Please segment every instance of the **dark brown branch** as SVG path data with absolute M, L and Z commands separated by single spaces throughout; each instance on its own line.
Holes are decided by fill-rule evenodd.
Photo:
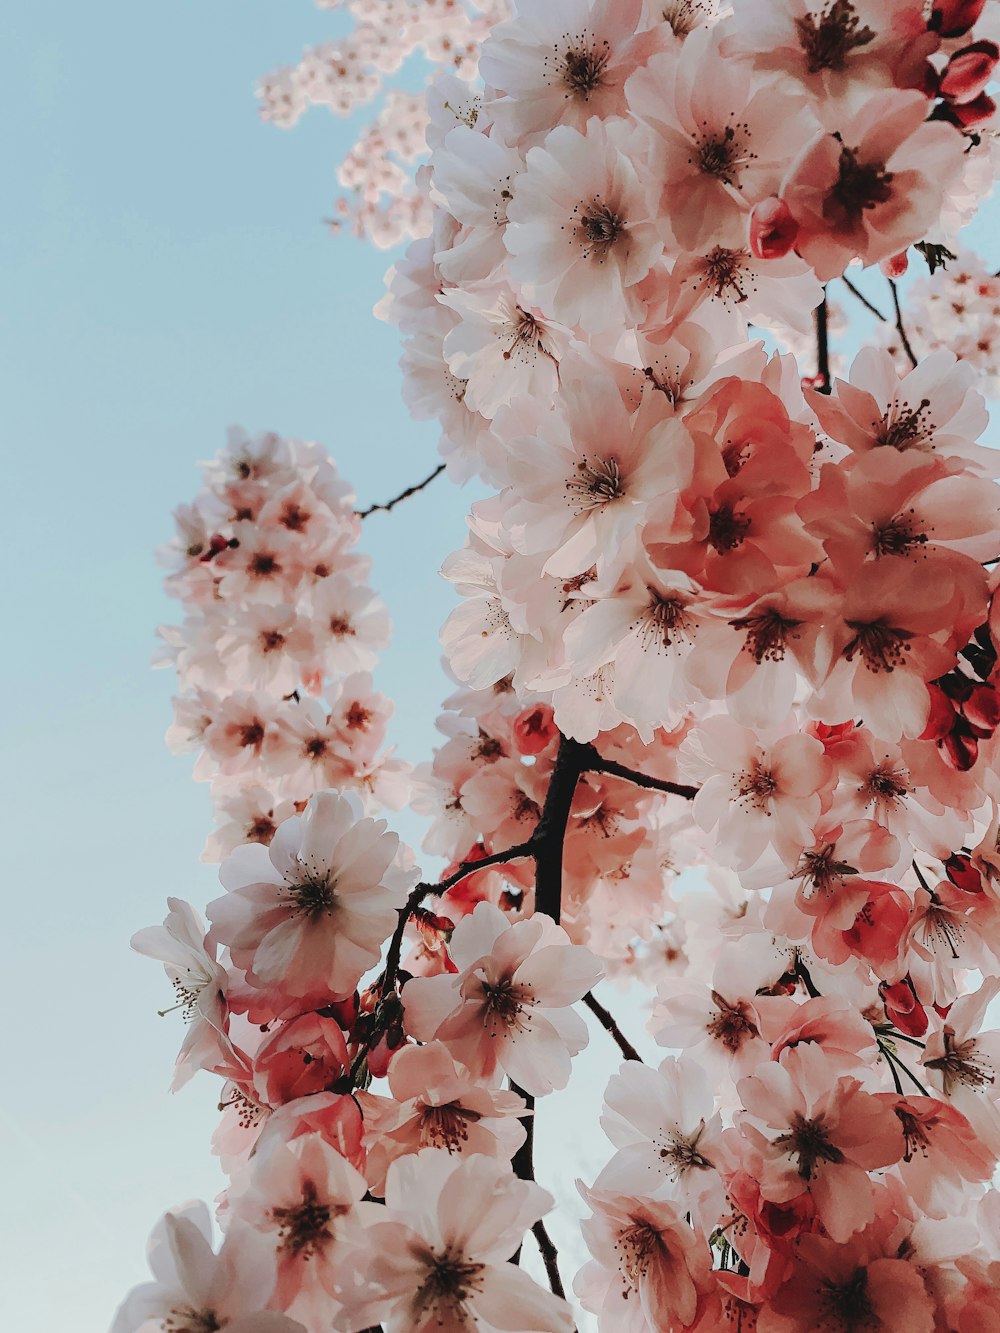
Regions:
M 578 781 L 584 771 L 592 748 L 561 735 L 556 761 L 540 819 L 532 838 L 536 863 L 535 910 L 548 916 L 558 924 L 561 911 L 562 861 L 566 829 Z
M 546 1270 L 550 1287 L 553 1293 L 560 1298 L 565 1299 L 565 1291 L 558 1268 L 558 1252 L 543 1223 L 540 1219 L 532 1226 L 532 1232 L 538 1245 Z
M 603 757 L 591 746 L 587 746 L 584 758 L 585 767 L 584 771 L 600 773 L 621 778 L 641 787 L 679 796 L 692 801 L 699 791 L 698 787 L 673 782 L 652 777 Z
M 644 1064 L 642 1058 L 632 1044 L 625 1038 L 616 1021 L 610 1013 L 595 997 L 592 992 L 588 992 L 583 998 L 583 1003 L 597 1018 L 601 1024 L 617 1044 L 626 1060 L 636 1061 Z
M 525 1138 L 512 1159 L 511 1165 L 516 1176 L 521 1180 L 534 1181 L 533 1147 L 534 1141 L 534 1096 L 518 1086 L 512 1079 L 508 1079 L 510 1089 L 522 1098 L 526 1105 L 526 1114 L 519 1120 L 525 1131 Z M 509 1262 L 519 1265 L 522 1246 L 519 1245 Z
M 363 520 L 375 512 L 388 512 L 401 502 L 425 489 L 430 484 L 445 470 L 446 464 L 441 462 L 425 479 L 412 485 L 385 503 L 376 503 L 363 510 L 355 510 L 356 515 Z
M 887 318 L 878 307 L 876 307 L 845 275 L 841 275 L 841 281 L 860 303 L 872 314 L 882 322 L 888 322 Z
M 896 328 L 901 340 L 903 347 L 912 367 L 916 368 L 918 360 L 909 341 L 904 325 L 902 311 L 896 282 L 891 277 L 888 281 L 892 296 L 896 319 Z
M 824 287 L 824 297 L 815 310 L 815 323 L 817 347 L 817 392 L 829 394 L 832 388 L 829 351 L 828 306 Z

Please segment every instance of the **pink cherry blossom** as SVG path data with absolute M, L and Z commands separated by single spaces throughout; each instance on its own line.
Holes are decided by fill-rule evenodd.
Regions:
M 535 1284 L 521 1269 L 507 1263 L 528 1227 L 551 1207 L 551 1196 L 532 1182 L 516 1180 L 507 1164 L 479 1155 L 455 1156 L 430 1148 L 391 1163 L 386 1182 L 386 1209 L 369 1209 L 364 1230 L 354 1237 L 353 1261 L 365 1275 L 364 1281 L 349 1282 L 351 1258 L 347 1258 L 338 1287 L 345 1333 L 381 1323 L 387 1333 L 427 1333 L 440 1328 L 498 1333 L 504 1329 L 531 1329 L 541 1333 L 570 1333 L 575 1324 L 567 1304 Z
M 385 832 L 385 822 L 358 818 L 356 807 L 347 798 L 331 792 L 314 796 L 304 815 L 286 820 L 267 848 L 253 843 L 236 849 L 219 870 L 227 895 L 210 904 L 211 938 L 229 946 L 235 964 L 245 969 L 250 984 L 264 990 L 275 989 L 297 998 L 320 997 L 320 1002 L 349 993 L 365 970 L 378 960 L 380 945 L 393 926 L 399 900 L 389 871 L 399 843 L 396 835 Z
M 414 979 L 403 988 L 406 1029 L 421 1040 L 436 1038 L 479 1079 L 489 1080 L 501 1070 L 526 1091 L 538 1096 L 567 1083 L 571 1056 L 583 1049 L 588 1040 L 585 1022 L 571 1007 L 601 978 L 600 962 L 586 949 L 571 944 L 564 930 L 540 916 L 511 925 L 498 909 L 485 901 L 457 925 L 449 948 L 459 973 Z

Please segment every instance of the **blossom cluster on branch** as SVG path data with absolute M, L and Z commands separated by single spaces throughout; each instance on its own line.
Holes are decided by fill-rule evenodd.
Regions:
M 402 71 L 404 81 L 413 82 L 414 70 L 429 64 L 431 72 L 448 71 L 466 78 L 475 78 L 479 47 L 491 26 L 509 13 L 507 0 L 316 0 L 319 8 L 346 11 L 353 25 L 344 37 L 307 50 L 298 65 L 280 68 L 261 80 L 257 89 L 262 118 L 285 129 L 294 126 L 309 106 L 321 106 L 344 118 L 382 99 L 377 115 L 361 131 L 337 171 L 338 182 L 347 193 L 338 198 L 330 225 L 335 232 L 346 227 L 384 249 L 429 230 L 431 210 L 427 194 L 414 181 L 416 162 L 425 155 L 426 100 L 407 86 L 386 88 L 386 80 Z
M 214 1255 L 198 1208 L 170 1212 L 153 1238 L 154 1281 L 125 1300 L 114 1333 L 355 1333 L 372 1329 L 555 1333 L 575 1327 L 533 1162 L 534 1122 L 588 1040 L 587 1009 L 625 1059 L 605 1091 L 606 1166 L 579 1189 L 590 1211 L 574 1294 L 600 1330 L 630 1333 L 971 1333 L 1000 1328 L 1000 1038 L 986 1011 L 1000 993 L 1000 485 L 975 368 L 946 345 L 916 356 L 894 284 L 915 245 L 939 259 L 993 185 L 997 2 L 738 0 L 731 7 L 646 0 L 524 0 L 482 43 L 479 86 L 448 74 L 427 98 L 429 230 L 392 269 L 381 311 L 402 329 L 407 399 L 416 415 L 439 417 L 449 473 L 481 476 L 496 493 L 472 506 L 467 542 L 443 567 L 461 599 L 441 633 L 457 689 L 440 720 L 445 743 L 412 776 L 412 809 L 430 819 L 424 850 L 450 864 L 425 882 L 392 832 L 341 789 L 359 782 L 317 773 L 273 831 L 230 847 L 206 924 L 181 900 L 134 944 L 163 961 L 190 1022 L 177 1077 L 203 1067 L 227 1081 L 216 1147 L 232 1180 L 219 1208 L 226 1239 Z M 255 551 L 268 554 L 279 493 L 243 516 L 238 485 L 221 516 L 202 506 L 178 574 L 195 622 L 232 588 L 224 635 L 194 627 L 171 644 L 194 689 L 229 649 L 268 629 L 249 593 Z M 857 263 L 882 269 L 906 362 L 869 346 L 836 378 L 825 287 Z M 592 988 L 607 976 L 657 986 L 650 1031 L 669 1054 L 646 1066 Z M 289 707 L 332 669 L 336 620 L 310 563 L 305 605 L 322 607 Z M 755 330 L 775 326 L 814 340 L 815 362 L 768 352 Z M 346 535 L 357 531 L 327 464 L 306 450 L 313 493 L 338 496 Z M 545 1262 L 549 1292 L 515 1266 L 529 1229 Z
M 267 433 L 252 438 L 234 428 L 226 448 L 205 469 L 205 488 L 192 504 L 176 511 L 177 536 L 158 553 L 169 571 L 165 590 L 182 603 L 186 615 L 181 625 L 160 627 L 164 645 L 156 661 L 176 669 L 180 688 L 167 741 L 174 752 L 198 751 L 194 777 L 210 783 L 219 826 L 206 846 L 205 859 L 218 860 L 244 841 L 269 843 L 279 822 L 301 809 L 314 792 L 331 787 L 353 791 L 368 805 L 398 808 L 408 799 L 407 766 L 384 747 L 393 704 L 373 689 L 371 672 L 391 635 L 387 608 L 367 585 L 371 560 L 355 550 L 361 527 L 352 492 L 321 447 Z

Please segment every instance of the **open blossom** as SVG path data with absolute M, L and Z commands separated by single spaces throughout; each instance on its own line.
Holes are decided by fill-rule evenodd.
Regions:
M 168 901 L 168 914 L 162 926 L 142 929 L 133 936 L 131 943 L 135 950 L 162 962 L 177 999 L 175 1007 L 182 1009 L 188 1028 L 177 1062 L 172 1088 L 182 1087 L 198 1068 L 208 1068 L 225 1076 L 232 1076 L 245 1067 L 230 1038 L 227 999 L 229 980 L 226 970 L 217 961 L 217 950 L 207 939 L 203 922 L 193 908 L 182 900 L 171 897 Z
M 516 1093 L 485 1087 L 474 1081 L 467 1071 L 453 1059 L 442 1042 L 430 1042 L 422 1046 L 404 1046 L 390 1060 L 388 1075 L 390 1097 L 360 1093 L 365 1115 L 367 1157 L 365 1173 L 375 1194 L 383 1194 L 388 1166 L 399 1157 L 428 1147 L 443 1148 L 449 1153 L 480 1154 L 510 1159 L 525 1139 L 525 1130 L 518 1117 L 525 1114 L 525 1102 Z
M 700 1297 L 712 1289 L 708 1251 L 672 1202 L 651 1200 L 644 1192 L 633 1195 L 602 1188 L 589 1189 L 580 1184 L 581 1194 L 594 1213 L 582 1223 L 583 1234 L 593 1258 L 579 1273 L 573 1285 L 585 1308 L 598 1315 L 603 1327 L 629 1333 L 672 1333 L 673 1329 L 693 1323 Z
M 364 1177 L 318 1133 L 306 1133 L 287 1142 L 276 1140 L 254 1157 L 245 1188 L 229 1200 L 232 1215 L 270 1239 L 277 1266 L 277 1282 L 273 1304 L 303 1322 L 311 1333 L 319 1333 L 327 1325 L 331 1296 L 335 1296 L 338 1270 L 343 1260 L 342 1239 L 355 1218 L 357 1205 L 367 1189 Z
M 764 1156 L 763 1194 L 775 1202 L 784 1203 L 808 1191 L 829 1237 L 842 1242 L 874 1218 L 874 1196 L 869 1170 L 899 1161 L 905 1151 L 902 1130 L 893 1110 L 862 1089 L 858 1079 L 846 1076 L 831 1079 L 823 1054 L 807 1046 L 790 1051 L 783 1061 L 764 1064 L 740 1083 L 739 1090 L 746 1111 L 739 1116 L 739 1129 Z
M 832 774 L 832 766 L 817 739 L 801 734 L 761 736 L 724 718 L 708 718 L 685 744 L 685 765 L 690 776 L 704 779 L 694 803 L 694 816 L 703 829 L 717 828 L 738 869 L 750 866 L 769 846 L 800 846 L 809 841 L 809 829 L 816 821 L 824 805 L 824 791 Z
M 276 1273 L 273 1251 L 267 1240 L 246 1224 L 232 1224 L 218 1254 L 213 1253 L 209 1212 L 202 1202 L 171 1210 L 163 1217 L 150 1238 L 148 1257 L 155 1281 L 136 1287 L 121 1305 L 112 1325 L 112 1333 L 158 1333 L 166 1328 L 172 1333 L 203 1333 L 224 1328 L 229 1333 L 304 1333 L 302 1324 L 268 1307 L 274 1290 Z
M 566 1085 L 570 1071 L 570 1058 L 588 1043 L 585 1020 L 570 1008 L 601 978 L 601 966 L 590 950 L 570 944 L 565 931 L 541 915 L 513 924 L 491 903 L 483 902 L 457 925 L 449 949 L 459 973 L 412 979 L 403 989 L 406 1030 L 423 1041 L 436 1038 L 479 1079 L 492 1080 L 501 1070 L 525 1090 L 537 1096 Z
M 662 249 L 661 230 L 633 157 L 640 151 L 640 130 L 623 121 L 604 122 L 595 117 L 588 121 L 584 133 L 565 125 L 552 130 L 542 145 L 529 149 L 525 169 L 516 180 L 504 241 L 511 256 L 507 267 L 530 301 L 564 324 L 581 326 L 589 332 L 602 331 L 632 307 L 636 285 L 647 275 Z
M 927 105 L 924 93 L 893 90 L 870 97 L 860 110 L 838 122 L 834 131 L 820 132 L 790 165 L 780 193 L 798 227 L 796 247 L 823 282 L 839 275 L 855 257 L 870 265 L 899 253 L 927 233 L 941 207 L 945 187 L 961 165 L 963 140 L 948 124 L 926 123 Z
M 480 70 L 492 94 L 487 103 L 497 129 L 507 142 L 522 142 L 529 136 L 536 138 L 557 125 L 564 124 L 582 130 L 591 117 L 606 118 L 625 113 L 624 82 L 653 46 L 649 33 L 636 34 L 643 0 L 568 0 L 557 6 L 535 5 L 529 0 L 515 0 L 515 16 L 494 29 L 483 49 Z
M 720 1145 L 721 1119 L 714 1109 L 714 1099 L 706 1072 L 691 1059 L 668 1057 L 655 1069 L 628 1061 L 609 1082 L 601 1124 L 617 1151 L 595 1181 L 595 1188 L 634 1196 L 683 1201 L 687 1209 L 693 1209 L 699 1197 L 714 1185 Z
M 509 1165 L 481 1155 L 459 1157 L 431 1148 L 393 1162 L 388 1171 L 384 1208 L 370 1206 L 365 1214 L 366 1227 L 354 1237 L 355 1250 L 348 1252 L 337 1292 L 343 1309 L 341 1328 L 350 1333 L 381 1323 L 387 1333 L 428 1333 L 441 1328 L 453 1333 L 498 1333 L 502 1330 L 530 1329 L 535 1333 L 572 1333 L 575 1324 L 568 1304 L 536 1284 L 522 1269 L 508 1262 L 526 1231 L 551 1207 L 552 1197 L 535 1183 L 516 1179 Z M 363 1276 L 350 1283 L 350 1261 Z
M 713 77 L 719 61 L 714 29 L 702 28 L 690 36 L 681 50 L 674 48 L 656 56 L 630 79 L 625 90 L 631 113 L 653 130 L 649 158 L 654 177 L 661 186 L 660 213 L 666 216 L 679 248 L 692 253 L 712 244 L 741 246 L 750 206 L 778 189 L 785 164 L 797 151 L 812 126 L 803 99 L 790 97 L 765 84 L 754 85 L 746 66 L 731 65 L 725 81 Z
M 377 962 L 383 941 L 393 929 L 400 900 L 390 870 L 399 843 L 395 834 L 385 832 L 385 822 L 360 818 L 354 802 L 334 792 L 323 792 L 312 799 L 304 815 L 293 817 L 280 826 L 269 847 L 254 843 L 236 849 L 222 865 L 219 876 L 228 893 L 208 906 L 212 939 L 229 946 L 234 963 L 245 970 L 250 985 L 303 999 L 314 996 L 320 1003 L 351 993 L 363 972 Z

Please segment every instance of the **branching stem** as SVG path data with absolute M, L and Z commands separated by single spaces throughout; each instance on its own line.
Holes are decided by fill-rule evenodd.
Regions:
M 423 480 L 410 486 L 388 501 L 383 503 L 375 503 L 364 509 L 355 511 L 356 515 L 363 520 L 375 512 L 389 512 L 401 502 L 425 489 L 445 470 L 446 464 L 442 462 Z

